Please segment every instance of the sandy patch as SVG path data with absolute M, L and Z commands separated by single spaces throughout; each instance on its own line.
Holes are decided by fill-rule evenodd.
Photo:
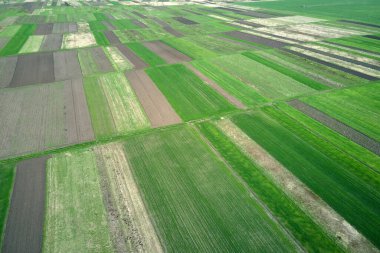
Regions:
M 62 46 L 62 49 L 78 48 L 85 47 L 93 46 L 97 45 L 96 42 L 95 38 L 92 33 L 87 32 L 85 33 L 78 33 L 64 34 Z

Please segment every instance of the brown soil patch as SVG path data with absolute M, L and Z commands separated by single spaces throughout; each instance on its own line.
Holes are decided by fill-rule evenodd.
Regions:
M 180 118 L 160 91 L 148 76 L 143 70 L 137 70 L 128 72 L 127 72 L 126 76 L 135 92 L 149 119 L 153 127 L 157 127 L 180 123 L 181 119 Z
M 191 58 L 186 55 L 183 54 L 171 47 L 159 41 L 149 41 L 151 42 L 147 42 L 143 43 L 146 47 L 158 55 L 168 63 L 171 64 L 175 63 L 191 61 Z
M 146 63 L 142 60 L 130 49 L 124 45 L 121 44 L 116 46 L 123 55 L 135 66 L 135 69 L 140 69 L 148 67 L 148 64 Z

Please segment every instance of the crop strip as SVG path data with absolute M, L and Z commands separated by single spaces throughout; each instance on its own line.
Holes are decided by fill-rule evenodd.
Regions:
M 331 128 L 336 131 L 345 136 L 356 143 L 364 147 L 378 155 L 380 155 L 380 143 L 364 134 L 337 120 L 333 118 L 313 107 L 299 100 L 291 100 L 288 104 L 301 111 L 316 120 Z

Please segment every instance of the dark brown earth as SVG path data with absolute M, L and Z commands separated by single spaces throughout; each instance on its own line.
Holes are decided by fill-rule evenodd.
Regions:
M 49 23 L 45 24 L 42 24 L 38 25 L 38 26 L 34 34 L 37 35 L 47 35 L 52 33 L 53 29 L 53 23 Z
M 142 70 L 135 70 L 126 73 L 126 76 L 135 92 L 145 111 L 151 123 L 152 127 L 159 127 L 174 124 L 180 123 L 181 119 L 174 110 L 161 92 L 156 86 L 146 73 Z
M 55 23 L 53 27 L 53 33 L 74 33 L 78 31 L 77 24 L 75 23 Z
M 54 74 L 54 62 L 53 53 L 37 53 L 35 54 L 20 55 L 17 62 L 15 72 L 12 80 L 10 86 L 13 87 L 21 86 L 30 84 L 41 83 L 49 83 L 55 81 Z
M 163 59 L 168 63 L 171 64 L 175 63 L 191 61 L 191 58 L 185 55 L 160 41 L 149 41 L 151 42 L 147 42 L 143 43 L 145 47 L 146 47 L 155 53 Z
M 296 47 L 311 51 L 316 53 L 324 55 L 330 57 L 334 58 L 348 62 L 358 65 L 362 66 L 376 70 L 380 70 L 380 67 L 375 65 L 359 61 L 341 56 L 326 52 L 316 49 L 312 48 L 304 47 L 300 45 L 296 45 Z
M 70 51 L 61 51 L 55 52 L 53 53 L 54 59 L 54 70 L 55 80 L 58 81 L 65 80 L 73 78 L 77 78 L 82 77 L 82 75 L 81 68 L 79 63 L 77 51 L 76 50 L 72 50 Z
M 8 218 L 5 231 L 4 242 L 2 250 L 3 253 L 22 253 L 26 252 L 31 253 L 40 253 L 42 249 L 43 228 L 44 220 L 46 183 L 45 182 L 46 177 L 45 172 L 46 162 L 49 157 L 47 156 L 31 159 L 20 162 L 17 166 L 15 180 L 11 200 Z
M 124 45 L 121 44 L 116 46 L 119 50 L 135 67 L 135 69 L 140 69 L 148 67 L 148 64 L 146 63 L 142 60 L 130 49 Z
M 176 37 L 182 37 L 183 35 L 182 33 L 176 30 L 170 26 L 164 26 L 163 29 L 164 27 L 165 31 L 169 32 L 171 34 Z
M 0 58 L 0 66 L 3 66 L 2 68 L 0 67 L 0 88 L 7 87 L 8 87 L 11 82 L 12 81 L 15 70 L 17 63 L 18 57 L 16 56 L 12 57 L 8 57 Z
M 58 50 L 60 49 L 62 44 L 63 36 L 62 34 L 48 34 L 50 35 L 45 35 L 45 37 L 41 45 L 40 50 L 43 51 L 49 51 Z
M 185 63 L 185 66 L 189 69 L 195 74 L 202 80 L 210 86 L 221 95 L 228 101 L 235 106 L 240 109 L 244 109 L 246 108 L 245 105 L 233 96 L 231 95 L 227 92 L 225 90 L 212 80 L 206 76 L 198 70 L 192 65 L 188 63 Z
M 335 119 L 313 107 L 301 101 L 297 100 L 289 101 L 288 104 L 323 124 L 332 129 L 351 140 L 378 155 L 380 155 L 380 143 L 373 139 L 343 123 Z
M 316 58 L 308 55 L 285 48 L 281 49 L 287 52 L 298 56 L 304 58 L 318 63 L 347 73 L 372 81 L 379 80 L 379 78 L 365 74 L 361 72 L 346 68 L 336 64 L 325 61 L 321 59 Z
M 339 22 L 348 23 L 361 25 L 371 27 L 380 28 L 380 25 L 371 24 L 357 21 L 347 20 L 339 20 Z
M 115 44 L 121 44 L 121 42 L 117 36 L 115 35 L 113 31 L 105 31 L 102 33 L 104 33 L 110 43 L 110 44 L 114 45 Z
M 64 85 L 65 99 L 65 109 L 66 120 L 65 120 L 67 132 L 67 140 L 68 144 L 78 143 L 88 141 L 94 140 L 94 134 L 91 122 L 91 120 L 87 105 L 86 97 L 84 92 L 82 78 L 76 78 L 78 79 L 67 80 Z
M 294 38 L 289 38 L 282 36 L 276 35 L 271 33 L 255 30 L 255 32 L 265 35 L 266 35 L 277 38 L 285 40 L 291 41 L 295 43 L 301 43 L 304 41 L 293 39 Z
M 181 17 L 173 17 L 173 19 L 177 20 L 177 21 L 186 25 L 191 25 L 198 24 L 197 22 Z
M 290 46 L 291 44 L 286 43 L 274 40 L 269 39 L 251 34 L 246 33 L 239 31 L 233 31 L 229 32 L 225 32 L 224 34 L 225 34 L 232 37 L 260 44 L 268 46 L 274 48 L 279 48 L 287 46 Z
M 132 23 L 136 25 L 141 28 L 147 28 L 148 26 L 142 22 L 136 19 L 135 19 L 131 21 L 133 22 Z
M 110 72 L 114 70 L 113 66 L 112 65 L 106 55 L 104 51 L 101 47 L 95 47 L 97 48 L 92 48 L 90 49 L 93 57 L 98 67 L 98 70 L 101 72 Z

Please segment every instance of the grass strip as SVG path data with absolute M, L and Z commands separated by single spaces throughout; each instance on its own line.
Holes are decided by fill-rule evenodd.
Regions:
M 103 32 L 99 31 L 93 31 L 94 36 L 98 45 L 105 46 L 111 45 L 109 41 Z
M 14 164 L 0 164 L 0 249 L 2 248 L 2 244 L 6 222 L 7 217 L 8 215 L 8 211 L 10 203 L 12 189 L 13 187 L 13 183 L 15 175 L 15 168 Z
M 251 52 L 244 52 L 243 55 L 262 64 L 275 70 L 285 75 L 290 77 L 295 80 L 304 84 L 316 90 L 325 90 L 329 88 L 326 86 L 302 74 L 292 70 L 283 66 L 267 60 L 265 58 L 261 57 L 258 55 Z
M 166 62 L 161 58 L 150 50 L 141 44 L 142 43 L 128 43 L 127 46 L 139 56 L 143 61 L 147 63 L 151 66 L 155 66 L 165 64 Z
M 231 167 L 247 184 L 266 205 L 281 223 L 286 227 L 309 253 L 317 249 L 323 252 L 338 252 L 342 251 L 336 243 L 291 199 L 269 178 L 264 174 L 263 169 L 258 166 L 239 149 L 223 132 L 212 123 L 208 122 L 204 122 L 197 125 L 202 134 L 207 138 L 224 159 Z
M 5 56 L 10 55 L 17 54 L 27 40 L 28 40 L 29 36 L 33 34 L 37 26 L 34 24 L 25 24 L 21 26 L 21 27 L 14 36 L 10 39 L 6 45 L 0 52 L 0 56 Z

